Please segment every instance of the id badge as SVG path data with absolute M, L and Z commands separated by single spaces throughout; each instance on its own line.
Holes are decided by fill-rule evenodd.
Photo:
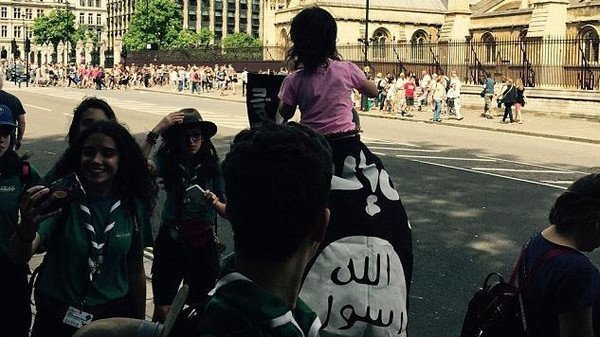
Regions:
M 73 307 L 69 307 L 69 308 L 62 322 L 73 327 L 78 328 L 78 329 L 91 322 L 93 318 L 93 315 L 85 312 Z

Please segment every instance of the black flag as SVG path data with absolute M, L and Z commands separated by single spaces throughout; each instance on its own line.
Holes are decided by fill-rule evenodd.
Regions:
M 406 336 L 408 304 L 408 295 L 412 274 L 413 255 L 410 225 L 403 205 L 381 160 L 360 141 L 359 135 L 330 141 L 335 169 L 329 206 L 331 215 L 324 241 L 306 276 L 300 296 L 318 315 L 322 323 L 321 336 L 367 336 L 371 337 Z
M 275 121 L 275 117 L 279 103 L 279 99 L 277 96 L 285 75 L 272 75 L 248 73 L 247 95 L 246 102 L 249 122 L 251 127 L 253 127 L 265 120 Z

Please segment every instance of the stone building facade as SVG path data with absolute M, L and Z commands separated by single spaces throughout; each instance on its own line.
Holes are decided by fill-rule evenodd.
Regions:
M 11 0 L 0 0 L 0 49 L 4 48 L 7 52 L 7 58 L 12 58 L 11 42 L 14 38 L 17 43 L 22 59 L 25 59 L 24 48 L 26 34 L 31 40 L 31 51 L 28 56 L 30 63 L 43 63 L 50 62 L 53 49 L 51 45 L 34 45 L 32 38 L 32 28 L 35 18 L 48 14 L 54 9 L 70 10 L 75 16 L 75 26 L 84 25 L 97 34 L 99 44 L 94 46 L 91 42 L 85 43 L 80 42 L 74 47 L 79 62 L 90 62 L 92 53 L 100 48 L 101 52 L 106 47 L 106 25 L 107 19 L 106 0 L 41 0 L 37 1 L 27 0 L 23 1 Z M 62 63 L 68 60 L 67 49 L 73 48 L 64 44 L 59 44 L 57 60 Z M 100 62 L 103 63 L 102 52 L 100 53 Z
M 428 67 L 432 71 L 443 71 L 456 70 L 470 80 L 477 83 L 487 71 L 502 76 L 522 77 L 530 84 L 540 83 L 559 86 L 563 85 L 600 88 L 600 0 L 409 0 L 403 1 L 381 0 L 370 0 L 368 25 L 369 47 L 368 61 L 383 63 L 401 63 L 400 71 Z M 317 5 L 330 11 L 338 22 L 338 48 L 343 58 L 359 62 L 363 59 L 360 51 L 365 35 L 366 0 L 264 0 L 264 30 L 263 39 L 267 45 L 276 45 L 280 59 L 289 43 L 289 31 L 291 19 L 306 6 Z
M 183 27 L 196 32 L 204 28 L 210 29 L 214 34 L 214 42 L 216 43 L 229 34 L 244 32 L 258 38 L 262 35 L 261 0 L 177 0 L 182 9 Z M 135 10 L 136 0 L 108 0 L 108 45 L 109 51 L 116 62 L 120 62 L 123 46 L 122 39 Z M 145 6 L 145 1 L 137 0 L 137 6 Z

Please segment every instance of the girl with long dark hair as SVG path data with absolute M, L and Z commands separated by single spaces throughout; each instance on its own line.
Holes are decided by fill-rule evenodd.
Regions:
M 92 320 L 111 317 L 145 318 L 145 276 L 143 264 L 143 248 L 151 239 L 149 227 L 149 216 L 153 210 L 157 188 L 149 173 L 145 158 L 135 140 L 124 127 L 115 122 L 96 122 L 81 132 L 77 140 L 66 151 L 56 167 L 56 174 L 60 177 L 70 176 L 71 191 L 81 191 L 72 195 L 67 189 L 54 191 L 42 186 L 31 187 L 25 194 L 21 206 L 22 220 L 10 242 L 11 257 L 14 261 L 27 262 L 34 253 L 45 250 L 44 266 L 36 282 L 36 315 L 32 333 L 34 337 L 50 336 L 54 337 L 71 336 L 82 326 Z M 71 202 L 54 211 L 45 206 L 67 195 L 71 198 Z
M 180 110 L 165 117 L 148 136 L 144 148 L 148 152 L 161 134 L 163 141 L 150 165 L 156 167 L 157 176 L 163 180 L 166 198 L 162 214 L 162 223 L 154 245 L 153 276 L 153 290 L 155 307 L 153 316 L 155 321 L 163 322 L 182 280 L 189 286 L 190 292 L 187 303 L 203 305 L 207 298 L 207 294 L 214 286 L 220 269 L 216 238 L 216 214 L 225 215 L 224 186 L 216 150 L 210 139 L 218 130 L 214 123 L 202 120 L 200 113 L 192 108 Z

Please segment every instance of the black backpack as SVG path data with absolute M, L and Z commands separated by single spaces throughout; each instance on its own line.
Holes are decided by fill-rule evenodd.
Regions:
M 524 282 L 518 282 L 521 267 L 522 251 L 513 271 L 508 284 L 499 273 L 490 273 L 486 278 L 482 287 L 476 291 L 469 303 L 461 331 L 461 337 L 528 337 L 527 324 L 522 305 L 521 293 L 540 266 L 559 255 L 573 253 L 570 249 L 557 247 L 547 251 L 537 258 L 529 272 L 525 273 Z M 491 281 L 495 275 L 499 282 L 492 284 Z

